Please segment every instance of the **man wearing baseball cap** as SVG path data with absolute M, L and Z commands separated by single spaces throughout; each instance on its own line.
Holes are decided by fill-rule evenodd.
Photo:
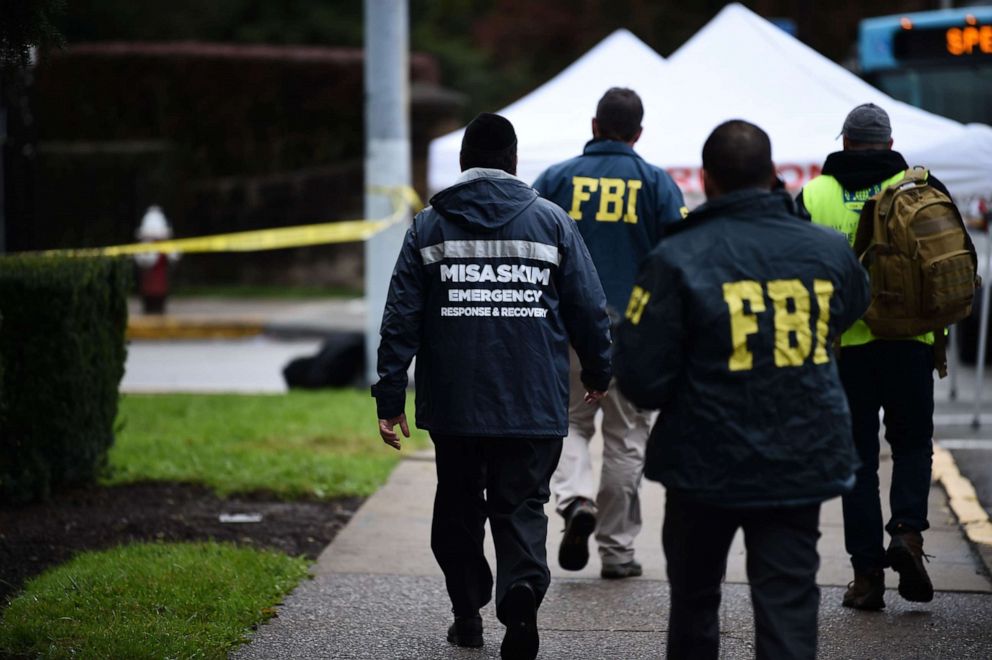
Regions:
M 929 602 L 933 596 L 933 587 L 924 565 L 922 532 L 928 528 L 927 509 L 932 464 L 934 333 L 898 339 L 878 339 L 862 319 L 842 335 L 839 369 L 851 412 L 854 442 L 861 461 L 854 489 L 842 497 L 845 539 L 855 576 L 843 598 L 844 607 L 874 611 L 884 607 L 884 568 L 891 567 L 899 573 L 899 594 L 908 601 Z M 909 167 L 902 155 L 893 149 L 892 129 L 887 112 L 871 102 L 851 109 L 842 126 L 843 150 L 829 154 L 818 177 L 809 182 L 796 199 L 800 214 L 818 224 L 828 226 L 845 234 L 853 247 L 861 211 L 867 200 L 903 178 Z M 882 512 L 879 491 L 879 409 L 884 410 L 885 434 L 892 453 L 891 518 L 883 528 L 892 537 L 887 550 L 884 545 Z M 928 173 L 928 184 L 948 195 L 945 185 Z

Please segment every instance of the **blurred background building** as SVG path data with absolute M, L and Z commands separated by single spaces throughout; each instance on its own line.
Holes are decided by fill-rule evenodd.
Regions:
M 178 237 L 361 218 L 363 185 L 362 3 L 355 0 L 217 0 L 213 1 L 39 0 L 29 2 L 64 39 L 64 45 L 40 48 L 27 66 L 5 67 L 0 100 L 6 119 L 7 137 L 3 147 L 3 235 L 7 251 L 129 243 L 147 206 L 162 205 Z M 414 185 L 425 196 L 425 160 L 428 141 L 461 125 L 479 111 L 501 108 L 543 83 L 617 28 L 625 27 L 666 57 L 727 4 L 711 0 L 660 2 L 649 0 L 410 0 L 411 58 L 411 121 Z M 314 284 L 361 288 L 362 254 L 360 245 L 339 245 L 244 254 L 202 255 L 183 261 L 175 276 L 179 284 Z M 858 69 L 858 23 L 866 17 L 937 9 L 954 3 L 926 0 L 874 1 L 756 0 L 745 4 L 833 60 Z M 16 22 L 1 20 L 4 39 L 19 28 Z M 885 85 L 884 74 L 874 70 L 871 80 Z M 898 97 L 900 88 L 897 81 L 885 90 Z M 577 151 L 585 136 L 576 136 Z

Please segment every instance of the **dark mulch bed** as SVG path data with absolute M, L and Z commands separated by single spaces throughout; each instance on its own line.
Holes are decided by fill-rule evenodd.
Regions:
M 197 541 L 210 539 L 278 550 L 294 556 L 303 555 L 313 560 L 348 521 L 362 502 L 362 498 L 345 498 L 329 501 L 280 501 L 265 493 L 221 499 L 202 486 L 174 483 L 145 483 L 115 487 L 89 487 L 60 494 L 48 502 L 21 506 L 0 505 L 0 610 L 7 604 L 8 598 L 20 590 L 26 580 L 84 550 L 103 549 L 135 541 Z M 262 522 L 221 523 L 219 514 L 245 514 L 262 513 Z

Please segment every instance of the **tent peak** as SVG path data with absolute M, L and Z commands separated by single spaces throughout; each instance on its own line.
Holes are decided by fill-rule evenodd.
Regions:
M 630 30 L 626 28 L 618 28 L 605 37 L 590 49 L 586 54 L 594 52 L 603 47 L 610 48 L 619 43 L 624 43 L 647 51 L 661 59 L 665 59 L 650 46 Z
M 632 31 L 626 28 L 621 27 L 615 30 L 601 41 L 606 41 L 615 38 L 632 38 L 641 41 Z
M 718 12 L 714 18 L 726 14 L 732 14 L 739 13 L 743 15 L 760 18 L 760 16 L 741 3 L 737 2 L 733 2 L 726 5 Z
M 673 63 L 685 59 L 693 60 L 708 56 L 704 53 L 711 50 L 714 44 L 733 43 L 738 50 L 746 51 L 752 47 L 764 47 L 767 57 L 790 63 L 816 60 L 820 66 L 835 69 L 835 63 L 793 35 L 787 33 L 768 20 L 740 3 L 731 3 L 722 9 L 669 57 L 668 61 Z M 859 82 L 854 87 L 867 87 L 867 83 Z

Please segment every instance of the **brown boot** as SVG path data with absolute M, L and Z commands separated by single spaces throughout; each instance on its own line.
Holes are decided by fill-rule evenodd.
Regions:
M 900 595 L 906 600 L 916 602 L 930 602 L 933 598 L 933 586 L 924 565 L 924 559 L 928 559 L 922 549 L 923 543 L 922 535 L 917 531 L 906 528 L 900 528 L 892 537 L 886 555 L 889 564 L 900 576 L 898 590 Z
M 883 595 L 885 590 L 884 574 L 881 568 L 864 572 L 855 570 L 855 580 L 848 584 L 848 589 L 844 595 L 842 605 L 846 607 L 863 610 L 879 610 L 885 607 Z

